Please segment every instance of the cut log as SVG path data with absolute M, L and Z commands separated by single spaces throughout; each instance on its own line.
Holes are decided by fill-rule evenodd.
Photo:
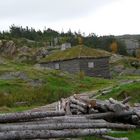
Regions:
M 130 96 L 126 98 L 122 101 L 122 104 L 125 104 L 129 102 L 129 99 L 130 101 L 132 97 Z
M 64 98 L 61 98 L 60 103 L 60 107 L 62 111 L 63 109 L 63 112 L 66 108 L 65 104 L 66 106 L 66 102 Z
M 132 111 L 136 114 L 134 115 L 138 115 L 137 116 L 140 120 L 140 111 L 139 111 L 135 109 Z
M 133 111 L 127 111 L 123 112 L 117 112 L 119 113 L 112 112 L 98 113 L 94 114 L 86 115 L 85 116 L 90 119 L 106 119 L 115 118 L 128 116 L 127 117 L 130 115 L 131 117 L 131 115 L 135 115 L 136 113 Z
M 115 104 L 108 104 L 104 105 L 108 108 L 109 111 L 117 112 L 121 112 L 125 110 L 124 107 L 117 103 Z
M 74 99 L 74 97 L 71 97 L 70 100 L 71 103 L 78 105 L 84 108 L 87 108 L 88 107 L 86 103 L 81 102 L 78 100 Z
M 100 101 L 96 101 L 96 104 L 94 108 L 100 112 L 108 112 L 108 109 L 106 105 L 105 106 L 105 102 Z
M 51 111 L 53 112 L 31 112 L 17 113 L 11 113 L 0 115 L 0 123 L 3 123 L 16 122 L 24 120 L 27 120 L 25 121 L 37 118 L 51 117 L 54 116 L 64 116 L 65 114 L 65 112 L 63 111 L 53 111 L 55 112 Z
M 16 125 L 11 124 L 13 125 L 0 125 L 0 132 L 7 131 L 15 131 L 32 130 L 54 130 L 71 129 L 83 129 L 87 128 L 91 129 L 96 128 L 107 128 L 114 129 L 129 130 L 137 128 L 135 127 L 137 126 L 126 124 L 128 125 L 124 124 L 108 123 L 51 123 L 47 124 L 36 124 L 28 125 L 30 124 L 26 125 L 27 124 L 19 125 L 14 124 Z
M 77 137 L 81 136 L 80 137 L 86 136 L 101 135 L 106 134 L 111 130 L 103 129 L 80 129 L 76 130 L 62 130 L 58 131 L 54 130 L 34 130 L 18 131 L 13 131 L 1 132 L 0 135 L 1 140 L 7 140 L 24 139 L 39 139 L 40 137 L 40 139 L 57 138 L 64 138 L 73 137 Z
M 33 121 L 54 121 L 56 122 L 59 121 L 57 122 L 62 121 L 72 121 L 76 122 L 77 121 L 81 122 L 85 120 L 99 122 L 105 122 L 105 120 L 101 119 L 96 119 L 92 120 L 87 118 L 87 115 L 72 115 L 68 116 L 60 116 L 56 117 L 58 116 L 54 117 L 50 117 L 40 118 L 30 120 L 31 123 Z M 29 121 L 23 121 L 25 122 L 29 122 Z
M 119 109 L 119 112 L 124 110 L 128 110 L 129 109 L 128 105 L 124 105 L 123 103 L 113 99 L 114 98 L 108 98 L 110 99 L 105 101 L 97 100 L 96 101 L 96 107 L 94 107 L 100 111 L 104 112 L 111 111 L 118 112 Z
M 70 104 L 70 107 L 74 109 L 76 109 L 83 113 L 87 113 L 87 109 L 86 109 L 81 106 L 74 104 Z
M 103 120 L 95 120 L 81 119 L 67 119 L 69 120 L 64 119 L 62 120 L 44 120 L 38 121 L 26 122 L 12 123 L 8 124 L 8 125 L 12 124 L 21 125 L 26 124 L 27 125 L 38 124 L 42 124 L 57 123 L 89 123 L 93 124 L 96 123 L 101 124 L 99 123 L 104 123 L 107 121 Z M 6 125 L 5 123 L 4 125 Z
M 132 115 L 131 119 L 133 124 L 139 124 L 139 120 L 140 121 L 138 117 L 136 115 Z
M 93 109 L 95 108 L 89 108 L 88 113 L 88 114 L 92 114 L 99 113 L 98 110 Z
M 66 115 L 72 115 L 72 113 L 70 107 L 70 102 L 68 102 L 70 101 L 66 102 L 65 107 Z
M 91 100 L 89 99 L 77 97 L 75 94 L 74 98 L 86 104 L 88 107 L 93 108 L 94 108 L 96 104 L 96 100 L 94 99 Z
M 114 98 L 109 98 L 109 102 L 112 104 L 114 104 L 118 103 L 118 101 L 113 99 Z

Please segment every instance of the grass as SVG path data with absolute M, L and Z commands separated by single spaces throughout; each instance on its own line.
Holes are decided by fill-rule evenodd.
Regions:
M 6 112 L 7 110 L 11 111 L 12 108 L 17 109 L 14 111 L 19 111 L 19 107 L 15 106 L 17 102 L 25 102 L 28 104 L 20 107 L 24 109 L 30 107 L 39 106 L 54 102 L 58 100 L 63 97 L 67 97 L 73 94 L 75 94 L 86 91 L 99 89 L 100 88 L 105 87 L 112 84 L 112 81 L 105 79 L 98 78 L 94 78 L 83 76 L 82 78 L 78 75 L 73 75 L 59 71 L 51 70 L 39 70 L 33 67 L 32 65 L 28 64 L 24 64 L 18 63 L 18 64 L 9 61 L 6 65 L 0 65 L 0 76 L 4 74 L 6 72 L 21 72 L 25 74 L 27 78 L 25 78 L 21 79 L 20 77 L 16 77 L 11 79 L 1 79 L 0 82 L 0 107 L 3 108 L 2 111 L 0 110 L 2 113 L 5 107 Z M 32 80 L 41 80 L 41 85 L 39 86 L 32 86 L 30 81 Z
M 140 102 L 140 83 L 135 83 L 123 85 L 120 85 L 119 88 L 114 85 L 119 85 L 121 80 L 122 81 L 140 79 L 140 76 L 123 76 L 117 77 L 114 79 L 109 79 L 95 78 L 78 75 L 73 75 L 59 71 L 51 70 L 41 70 L 35 69 L 32 65 L 19 63 L 17 64 L 13 62 L 8 61 L 6 65 L 0 65 L 0 75 L 2 75 L 6 72 L 15 72 L 17 71 L 25 73 L 27 75 L 28 79 L 36 80 L 37 79 L 41 79 L 43 85 L 35 87 L 31 85 L 29 81 L 25 79 L 25 80 L 18 78 L 6 80 L 0 80 L 0 112 L 19 112 L 50 103 L 58 100 L 63 97 L 68 97 L 68 96 L 86 91 L 96 90 L 111 86 L 114 86 L 114 89 L 108 95 L 100 97 L 103 99 L 107 99 L 111 97 L 121 100 L 125 96 L 132 96 L 132 103 L 135 102 Z M 138 140 L 140 137 L 140 130 L 135 130 L 137 131 L 128 131 L 127 133 L 123 133 L 111 134 L 112 136 L 117 137 L 129 137 L 130 140 Z M 27 102 L 27 104 L 19 106 L 18 107 L 15 103 L 18 102 Z M 89 139 L 99 140 L 99 138 L 91 137 L 86 137 L 85 140 L 91 140 Z
M 5 107 L 9 108 L 9 112 L 14 110 L 10 110 L 14 107 L 15 111 L 19 111 L 20 110 L 18 106 L 16 106 L 17 101 L 18 102 L 26 102 L 27 104 L 28 105 L 21 106 L 22 110 L 26 109 L 31 107 L 44 105 L 58 100 L 63 97 L 67 97 L 73 94 L 77 94 L 82 92 L 101 89 L 109 86 L 113 86 L 119 84 L 119 81 L 134 79 L 140 79 L 140 77 L 138 76 L 117 77 L 117 79 L 105 79 L 99 78 L 87 77 L 83 75 L 73 75 L 59 71 L 51 70 L 43 70 L 34 68 L 32 65 L 28 64 L 19 63 L 15 63 L 11 61 L 9 61 L 4 65 L 0 65 L 0 76 L 4 74 L 6 72 L 21 72 L 25 74 L 27 78 L 23 79 L 16 77 L 14 79 L 0 80 L 0 107 Z M 131 86 L 129 85 L 126 87 L 121 87 L 121 89 L 115 89 L 107 96 L 102 97 L 104 98 L 115 97 L 115 98 L 119 96 L 115 96 L 123 91 L 127 91 L 126 88 L 130 88 L 127 90 L 131 91 Z M 41 80 L 41 86 L 32 86 L 30 80 Z M 133 89 L 137 88 L 137 93 L 139 89 L 139 84 L 135 85 Z M 135 98 L 136 96 L 138 94 L 135 94 Z
M 111 55 L 107 52 L 102 50 L 93 49 L 82 45 L 79 45 L 63 51 L 59 51 L 50 55 L 47 57 L 42 59 L 41 62 L 46 63 L 44 62 L 49 62 L 63 60 L 67 60 L 77 58 L 84 58 L 82 57 L 86 58 L 84 57 L 89 58 L 97 58 L 104 57 L 108 57 Z
M 128 84 L 117 86 L 119 87 L 114 87 L 112 91 L 106 95 L 99 97 L 102 99 L 107 99 L 111 97 L 115 99 L 121 100 L 128 96 L 131 96 L 132 97 L 131 102 L 132 103 L 140 103 L 140 82 L 136 82 L 134 83 Z
M 12 112 L 10 113 L 15 112 L 21 112 L 27 110 L 33 109 L 34 108 L 38 106 L 21 106 L 15 107 L 9 108 L 11 107 L 2 106 L 4 107 L 0 107 L 0 112 L 3 113 L 7 113 Z
M 77 78 L 72 79 L 64 76 L 65 77 L 60 77 L 49 74 L 50 75 L 46 75 L 42 85 L 38 87 L 33 87 L 27 82 L 19 79 L 9 80 L 0 80 L 0 102 L 0 106 L 4 106 L 13 107 L 16 102 L 26 102 L 30 105 L 34 105 L 34 104 L 38 105 L 42 105 L 53 102 L 60 99 L 62 97 L 67 97 L 71 95 L 71 94 L 80 93 L 81 91 L 85 91 L 94 89 L 95 87 L 99 89 L 100 85 L 104 86 L 110 84 L 112 84 L 107 80 L 102 80 L 94 78 L 85 77 L 84 79 L 80 80 Z
M 140 129 L 138 129 L 134 131 L 129 131 L 126 133 L 121 133 L 111 134 L 112 136 L 117 137 L 128 137 L 129 139 L 130 140 L 139 140 L 140 138 Z

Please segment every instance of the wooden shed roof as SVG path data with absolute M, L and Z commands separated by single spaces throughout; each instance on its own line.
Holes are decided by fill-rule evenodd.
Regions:
M 110 55 L 110 53 L 106 51 L 97 49 L 90 48 L 83 45 L 78 45 L 80 46 L 77 46 L 67 49 L 63 51 L 59 51 L 52 54 L 41 60 L 41 63 L 49 62 L 58 61 L 68 60 L 76 58 L 98 58 L 109 57 Z

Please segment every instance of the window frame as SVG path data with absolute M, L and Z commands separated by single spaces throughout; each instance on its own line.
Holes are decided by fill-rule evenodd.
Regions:
M 55 69 L 58 70 L 60 69 L 60 64 L 59 63 L 55 63 Z
M 88 62 L 88 68 L 91 68 L 89 69 L 94 68 L 95 68 L 95 64 L 92 60 L 92 62 Z

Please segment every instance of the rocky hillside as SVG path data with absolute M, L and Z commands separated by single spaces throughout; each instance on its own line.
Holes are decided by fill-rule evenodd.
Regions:
M 117 39 L 123 41 L 125 43 L 128 54 L 132 55 L 139 56 L 140 44 L 140 35 L 124 35 L 120 36 L 116 36 Z
M 0 62 L 1 64 L 5 63 L 5 59 L 7 61 L 11 60 L 16 63 L 19 64 L 29 64 L 38 66 L 38 62 L 43 58 L 43 59 L 47 56 L 55 51 L 56 50 L 45 47 L 34 47 L 24 46 L 19 46 L 13 41 L 0 40 L 0 55 L 1 59 Z M 110 60 L 111 68 L 110 66 L 111 74 L 112 76 L 125 75 L 140 75 L 140 60 L 132 57 L 128 57 L 121 55 L 115 54 L 111 54 Z
M 0 56 L 8 59 L 11 59 L 16 62 L 23 63 L 21 62 L 26 63 L 32 63 L 32 64 L 37 62 L 37 60 L 41 59 L 41 58 L 46 56 L 47 54 L 48 56 L 48 52 L 47 48 L 43 47 L 35 48 L 36 47 L 23 46 L 25 45 L 21 46 L 18 46 L 14 41 L 0 40 Z
M 129 57 L 120 55 L 112 54 L 112 56 L 110 58 L 110 68 L 112 77 L 116 76 L 129 75 L 140 75 L 140 60 L 133 57 Z

